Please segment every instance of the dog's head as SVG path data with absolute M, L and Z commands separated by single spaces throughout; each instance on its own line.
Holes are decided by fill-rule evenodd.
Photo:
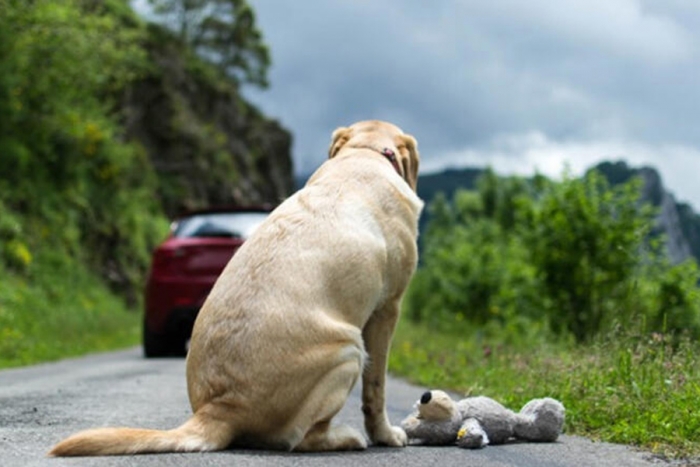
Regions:
M 416 191 L 419 165 L 419 156 L 416 139 L 405 133 L 398 127 L 390 123 L 375 120 L 357 122 L 349 127 L 340 127 L 333 132 L 329 152 L 329 158 L 333 158 L 344 148 L 364 148 L 376 151 L 380 157 L 385 157 L 381 154 L 387 150 L 396 155 L 396 163 L 395 167 L 401 176 L 415 192 Z

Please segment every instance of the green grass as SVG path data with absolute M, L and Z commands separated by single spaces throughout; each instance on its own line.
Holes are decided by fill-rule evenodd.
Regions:
M 79 262 L 44 248 L 33 257 L 31 267 L 24 273 L 11 272 L 0 267 L 0 368 L 5 368 L 47 361 L 99 351 L 105 351 L 135 345 L 139 342 L 141 314 L 128 309 L 122 300 L 108 290 L 102 282 Z
M 698 364 L 699 346 L 686 340 L 671 340 L 665 335 L 614 335 L 592 344 L 576 345 L 569 343 L 553 344 L 530 338 L 508 343 L 501 339 L 483 337 L 459 324 L 451 331 L 433 331 L 404 319 L 399 325 L 394 339 L 389 368 L 393 373 L 430 388 L 449 389 L 465 395 L 488 395 L 516 411 L 531 398 L 549 396 L 561 400 L 567 409 L 565 432 L 599 440 L 633 445 L 669 457 L 700 456 L 700 368 Z

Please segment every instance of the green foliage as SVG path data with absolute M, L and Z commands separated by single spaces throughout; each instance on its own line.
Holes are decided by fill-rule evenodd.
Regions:
M 528 249 L 520 238 L 505 236 L 503 230 L 497 223 L 482 219 L 474 219 L 466 223 L 464 216 L 481 209 L 480 201 L 472 192 L 457 192 L 454 211 L 441 196 L 431 207 L 432 222 L 427 233 L 427 250 L 424 256 L 424 264 L 414 278 L 408 295 L 407 312 L 415 321 L 427 320 L 433 327 L 450 326 L 453 316 L 458 321 L 469 321 L 480 325 L 515 326 L 523 332 L 533 323 L 526 318 L 536 319 L 540 312 L 535 269 L 528 262 Z
M 647 266 L 649 279 L 639 286 L 647 288 L 639 294 L 638 301 L 646 300 L 644 303 L 637 303 L 638 308 L 646 310 L 645 315 L 649 321 L 648 328 L 660 332 L 667 332 L 676 333 L 680 331 L 684 331 L 694 338 L 698 338 L 698 316 L 700 312 L 700 290 L 698 290 L 698 279 L 700 275 L 697 263 L 693 261 L 687 261 L 681 264 L 672 266 L 661 259 L 658 264 Z
M 541 274 L 543 293 L 551 299 L 550 322 L 556 332 L 569 331 L 579 340 L 590 338 L 606 326 L 605 320 L 619 320 L 628 324 L 638 310 L 630 310 L 628 299 L 639 276 L 636 271 L 642 266 L 644 242 L 653 222 L 652 211 L 645 206 L 638 207 L 639 185 L 637 180 L 611 189 L 605 180 L 596 172 L 592 172 L 582 180 L 564 179 L 563 183 L 550 185 L 534 210 L 527 234 L 532 250 L 532 262 Z
M 151 247 L 161 238 L 168 227 L 152 194 L 156 176 L 144 151 L 137 146 L 124 142 L 116 104 L 123 89 L 149 69 L 142 45 L 144 27 L 124 0 L 0 0 L 0 367 L 32 363 L 97 350 L 133 345 L 138 341 L 139 315 L 128 311 L 126 302 L 109 291 L 105 283 L 121 292 L 131 306 L 138 301 Z
M 147 250 L 162 236 L 164 223 L 158 205 L 151 195 L 155 186 L 155 174 L 143 150 L 123 141 L 114 104 L 122 89 L 149 69 L 142 46 L 144 28 L 123 0 L 39 0 L 28 2 L 6 0 L 0 10 L 0 200 L 13 220 L 22 219 L 23 233 L 7 240 L 1 249 L 4 259 L 15 271 L 31 267 L 32 250 L 49 239 L 62 251 L 85 261 L 135 304 L 147 263 Z
M 285 189 L 284 176 L 291 176 L 288 133 L 241 98 L 237 91 L 239 80 L 264 85 L 269 58 L 249 7 L 242 1 L 215 1 L 222 25 L 209 18 L 196 44 L 209 59 L 219 58 L 220 65 L 233 73 L 233 79 L 197 56 L 190 47 L 159 26 L 145 23 L 132 11 L 128 0 L 0 0 L 0 366 L 27 363 L 137 342 L 138 315 L 126 311 L 139 305 L 151 250 L 167 234 L 168 226 L 162 210 L 227 202 L 277 198 Z M 241 172 L 254 179 L 242 195 L 236 181 Z M 268 154 L 274 154 L 280 163 L 276 170 L 266 170 Z M 262 152 L 263 164 L 255 157 Z
M 558 338 L 586 341 L 617 325 L 632 326 L 641 321 L 649 330 L 677 333 L 685 330 L 695 337 L 700 336 L 700 304 L 696 285 L 700 276 L 694 261 L 672 266 L 665 260 L 656 240 L 649 238 L 654 214 L 651 208 L 638 204 L 640 185 L 636 179 L 612 188 L 595 170 L 580 180 L 565 175 L 562 181 L 555 182 L 540 176 L 529 182 L 518 178 L 500 178 L 488 170 L 478 183 L 477 192 L 458 191 L 451 204 L 443 197 L 437 197 L 429 208 L 431 219 L 423 239 L 424 248 L 422 262 L 407 295 L 406 312 L 415 321 L 425 321 L 437 328 L 454 319 L 478 324 L 485 329 L 508 327 L 521 332 L 546 327 Z
M 0 199 L 0 263 L 5 263 L 7 267 L 17 272 L 22 272 L 28 267 L 32 260 L 32 257 L 26 245 L 22 240 L 23 229 L 19 217 L 8 209 Z
M 541 336 L 523 336 L 515 343 L 507 343 L 501 335 L 487 337 L 472 327 L 452 321 L 451 330 L 439 332 L 403 319 L 397 328 L 390 357 L 390 371 L 423 386 L 451 390 L 464 395 L 487 395 L 514 409 L 518 409 L 530 399 L 549 396 L 561 400 L 566 408 L 566 433 L 585 436 L 604 441 L 631 444 L 671 457 L 699 456 L 700 450 L 697 434 L 700 429 L 700 417 L 695 404 L 700 394 L 700 366 L 697 358 L 700 348 L 696 342 L 659 333 L 641 334 L 617 330 L 586 344 L 543 342 Z
M 102 350 L 108 350 L 137 344 L 140 336 L 140 316 L 127 308 L 124 302 L 108 290 L 103 283 L 82 264 L 49 246 L 35 249 L 31 266 L 21 275 L 9 273 L 0 260 L 0 368 L 24 365 Z
M 246 0 L 149 0 L 161 22 L 176 32 L 183 42 L 190 45 L 204 58 L 214 63 L 229 76 L 240 82 L 252 84 L 263 88 L 268 86 L 267 73 L 270 63 L 269 51 L 263 40 L 262 34 L 256 24 L 255 13 Z

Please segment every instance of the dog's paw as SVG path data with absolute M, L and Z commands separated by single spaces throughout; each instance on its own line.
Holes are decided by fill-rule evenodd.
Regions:
M 408 442 L 408 438 L 406 433 L 401 427 L 395 426 L 388 426 L 387 429 L 382 431 L 374 440 L 375 444 L 382 445 L 393 447 L 405 447 Z

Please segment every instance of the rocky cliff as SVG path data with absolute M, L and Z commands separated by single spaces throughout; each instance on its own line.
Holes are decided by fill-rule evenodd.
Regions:
M 665 236 L 668 255 L 672 262 L 679 263 L 692 256 L 700 263 L 700 218 L 689 205 L 677 202 L 674 196 L 664 185 L 660 175 L 656 169 L 649 167 L 633 168 L 623 161 L 602 163 L 593 168 L 603 174 L 612 184 L 623 183 L 634 177 L 641 177 L 643 181 L 642 194 L 642 200 L 650 203 L 658 209 L 657 220 L 657 232 Z
M 236 85 L 200 59 L 168 32 L 156 26 L 151 26 L 145 46 L 153 65 L 149 74 L 129 87 L 123 97 L 122 104 L 127 138 L 138 142 L 146 151 L 158 175 L 158 197 L 166 213 L 172 216 L 184 210 L 214 205 L 277 203 L 293 191 L 292 165 L 290 156 L 291 134 L 277 122 L 267 117 L 242 98 Z

